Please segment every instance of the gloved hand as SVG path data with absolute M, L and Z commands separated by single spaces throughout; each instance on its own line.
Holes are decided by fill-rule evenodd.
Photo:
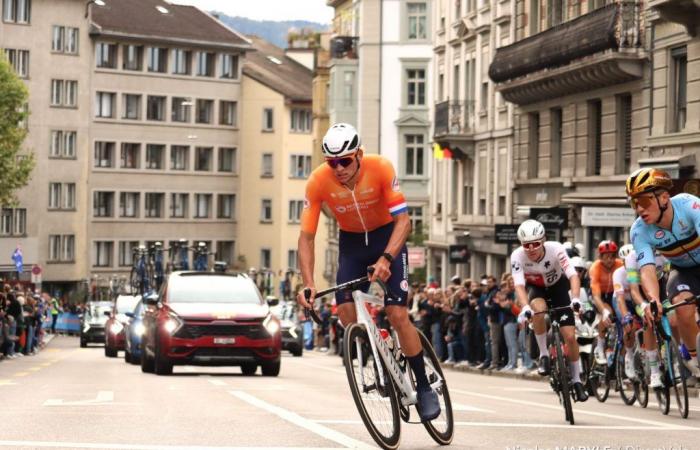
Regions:
M 582 304 L 579 298 L 573 298 L 571 302 L 571 306 L 574 311 L 575 312 L 579 312 L 582 308 Z
M 532 313 L 532 310 L 528 304 L 521 309 L 521 311 L 518 316 L 518 324 L 522 324 L 526 323 L 529 319 Z

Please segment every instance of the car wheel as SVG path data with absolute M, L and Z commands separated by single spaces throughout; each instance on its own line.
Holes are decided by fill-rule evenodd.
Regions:
M 141 360 L 141 368 L 143 373 L 154 373 L 154 363 L 153 359 L 148 357 L 146 349 L 145 343 L 142 343 Z
M 249 364 L 243 364 L 241 367 L 242 374 L 246 376 L 250 376 L 255 374 L 257 370 L 257 365 L 248 363 Z
M 87 347 L 87 343 L 86 340 L 81 338 L 80 341 L 80 346 L 81 348 L 85 348 Z
M 125 350 L 124 355 L 124 360 L 126 363 L 130 363 L 132 358 L 130 352 L 127 351 L 129 350 Z
M 154 370 L 157 375 L 168 375 L 172 374 L 173 370 L 173 364 L 168 362 L 167 359 L 160 354 L 159 346 L 155 346 L 154 366 Z M 156 336 L 156 340 L 158 339 Z
M 297 357 L 301 357 L 303 353 L 303 348 L 301 345 L 290 350 L 293 356 Z
M 261 367 L 263 376 L 278 376 L 280 371 L 281 365 L 281 360 L 276 360 L 276 361 L 268 363 L 263 363 Z
M 108 357 L 117 357 L 118 355 L 118 354 L 117 350 L 112 348 L 107 345 L 105 345 L 105 356 Z

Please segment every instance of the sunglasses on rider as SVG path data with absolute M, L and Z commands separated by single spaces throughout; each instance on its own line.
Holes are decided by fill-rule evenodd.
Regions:
M 533 242 L 523 243 L 522 246 L 527 250 L 538 250 L 544 244 L 540 241 L 536 241 L 538 242 Z
M 334 169 L 338 167 L 338 165 L 339 165 L 345 168 L 352 164 L 353 160 L 354 162 L 354 157 L 346 157 L 342 158 L 337 158 L 327 159 L 326 162 L 330 167 Z
M 656 198 L 655 194 L 650 194 L 646 195 L 641 195 L 629 198 L 629 201 L 632 208 L 635 209 L 640 206 L 644 209 L 649 208 L 654 202 Z

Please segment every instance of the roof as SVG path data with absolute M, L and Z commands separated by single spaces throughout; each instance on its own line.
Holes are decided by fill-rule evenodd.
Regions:
M 176 5 L 163 0 L 105 0 L 106 6 L 90 5 L 91 23 L 91 35 L 99 35 L 131 37 L 164 41 L 183 42 L 197 45 L 242 48 L 249 48 L 250 44 L 242 35 L 229 28 L 212 16 L 192 6 Z
M 310 102 L 312 98 L 312 90 L 313 72 L 293 59 L 286 56 L 284 50 L 256 36 L 246 36 L 252 43 L 254 51 L 247 54 L 243 69 L 243 73 L 261 83 L 285 96 L 292 101 L 303 102 Z

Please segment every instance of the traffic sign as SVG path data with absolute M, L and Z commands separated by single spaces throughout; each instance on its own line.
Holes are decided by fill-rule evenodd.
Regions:
M 41 275 L 42 273 L 42 269 L 40 265 L 34 265 L 31 270 L 31 273 L 34 275 Z

